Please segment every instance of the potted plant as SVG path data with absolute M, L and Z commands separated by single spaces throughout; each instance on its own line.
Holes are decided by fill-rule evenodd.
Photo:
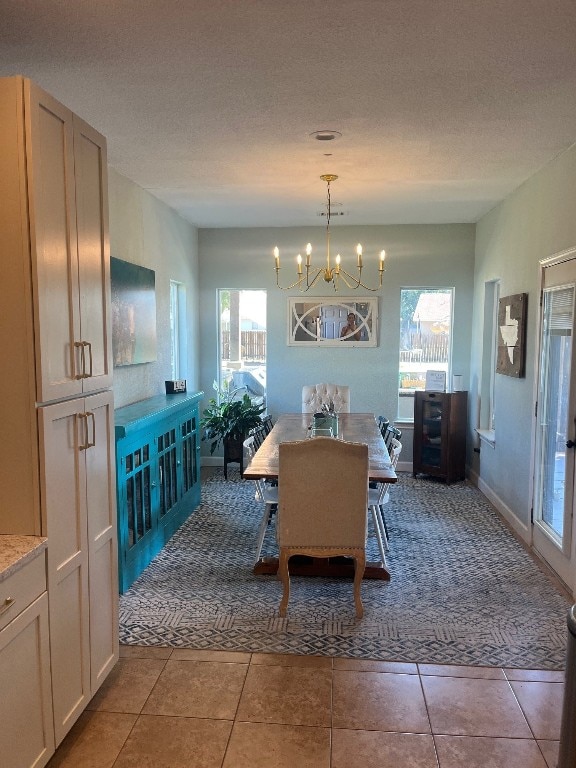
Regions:
M 225 385 L 221 390 L 215 381 L 213 387 L 218 396 L 210 399 L 207 407 L 203 412 L 201 423 L 202 433 L 202 440 L 210 440 L 210 454 L 212 455 L 220 444 L 224 444 L 225 458 L 225 469 L 227 461 L 239 461 L 242 466 L 243 442 L 253 428 L 258 426 L 262 423 L 261 415 L 265 409 L 265 405 L 252 402 L 250 397 L 246 392 L 241 398 L 237 397 L 239 389 L 230 389 L 229 385 Z

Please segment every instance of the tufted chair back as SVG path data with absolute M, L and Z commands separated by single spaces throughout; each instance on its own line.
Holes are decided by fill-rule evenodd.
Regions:
M 313 385 L 304 385 L 302 389 L 302 413 L 313 413 L 320 410 L 323 404 L 329 405 L 330 401 L 333 402 L 335 411 L 345 413 L 350 413 L 350 390 L 349 386 L 325 383 Z

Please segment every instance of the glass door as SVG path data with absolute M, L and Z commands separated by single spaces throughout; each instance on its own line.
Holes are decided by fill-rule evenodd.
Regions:
M 534 545 L 553 569 L 571 589 L 576 588 L 573 526 L 576 432 L 575 386 L 572 375 L 575 349 L 573 344 L 576 273 L 576 259 L 547 267 L 544 271 L 540 336 L 540 352 L 536 423 L 536 450 L 534 494 Z
M 422 432 L 422 464 L 431 467 L 441 468 L 443 455 L 442 446 L 442 432 L 443 412 L 444 402 L 443 398 L 433 400 L 429 399 L 425 399 L 423 403 Z

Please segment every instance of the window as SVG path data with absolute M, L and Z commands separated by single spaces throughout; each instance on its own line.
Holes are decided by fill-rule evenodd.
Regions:
M 451 362 L 453 288 L 402 288 L 400 304 L 400 345 L 398 419 L 412 421 L 414 412 L 414 391 L 424 389 L 426 370 L 443 370 L 449 382 Z
M 219 382 L 220 387 L 231 387 L 239 390 L 239 394 L 248 393 L 253 400 L 266 403 L 266 291 L 244 290 L 219 290 L 220 361 Z
M 500 280 L 493 280 L 485 282 L 482 359 L 480 389 L 480 408 L 478 428 L 480 436 L 493 442 L 495 426 L 494 408 L 495 396 L 495 381 L 498 335 L 498 309 L 500 290 Z
M 170 280 L 170 329 L 171 371 L 172 379 L 185 379 L 187 375 L 186 366 L 187 357 L 186 312 L 186 289 L 184 284 Z

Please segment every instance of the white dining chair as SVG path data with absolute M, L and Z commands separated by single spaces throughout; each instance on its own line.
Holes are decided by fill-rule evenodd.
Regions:
M 392 484 L 388 483 L 378 483 L 373 487 L 369 487 L 368 496 L 368 510 L 372 518 L 374 531 L 377 541 L 382 563 L 386 568 L 387 564 L 385 553 L 389 548 L 389 544 L 388 531 L 385 518 L 384 507 L 389 501 L 390 488 Z M 401 442 L 395 438 L 391 438 L 389 451 L 391 467 L 395 470 L 402 448 Z
M 259 560 L 267 528 L 278 505 L 278 486 L 269 485 L 262 478 L 253 480 L 255 487 L 255 500 L 263 504 L 264 508 L 260 524 L 258 529 L 255 556 L 255 563 Z M 256 452 L 254 436 L 249 436 L 243 443 L 244 453 L 248 464 Z

